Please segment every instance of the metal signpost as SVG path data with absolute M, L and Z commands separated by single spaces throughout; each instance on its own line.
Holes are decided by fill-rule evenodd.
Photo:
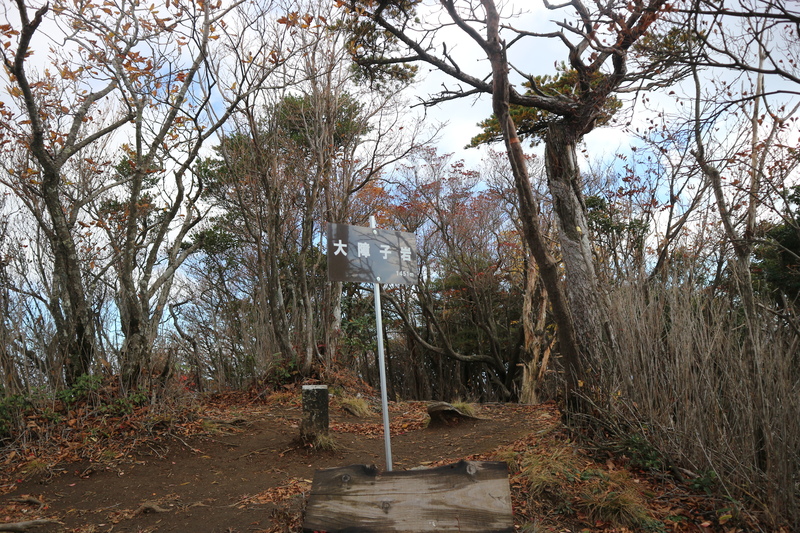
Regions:
M 418 284 L 416 238 L 413 233 L 382 230 L 376 229 L 375 217 L 370 217 L 370 228 L 330 223 L 328 225 L 328 249 L 327 253 L 329 281 L 348 281 L 374 283 L 374 294 L 382 410 L 385 441 L 386 471 L 392 471 L 392 462 L 385 367 L 380 294 L 380 284 Z

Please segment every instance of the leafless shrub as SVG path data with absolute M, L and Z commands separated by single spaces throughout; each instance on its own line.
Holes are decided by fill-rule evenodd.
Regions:
M 798 324 L 790 324 L 766 305 L 759 307 L 759 315 L 751 322 L 758 327 L 747 329 L 743 312 L 735 298 L 713 296 L 705 292 L 682 286 L 649 288 L 629 286 L 616 289 L 612 295 L 609 316 L 619 350 L 610 358 L 603 377 L 604 391 L 609 394 L 608 407 L 621 419 L 636 421 L 651 443 L 677 464 L 697 473 L 715 473 L 723 489 L 733 497 L 752 499 L 767 512 L 775 523 L 786 521 L 797 526 L 800 522 L 800 346 Z

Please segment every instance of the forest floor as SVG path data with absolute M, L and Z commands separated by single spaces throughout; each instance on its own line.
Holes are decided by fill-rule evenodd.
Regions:
M 301 531 L 304 506 L 315 470 L 357 464 L 384 466 L 384 446 L 380 414 L 375 410 L 365 418 L 349 414 L 333 396 L 330 412 L 334 451 L 303 447 L 298 440 L 302 410 L 298 388 L 263 396 L 240 394 L 219 395 L 199 401 L 192 416 L 173 417 L 140 410 L 90 421 L 80 409 L 69 410 L 59 419 L 60 429 L 43 436 L 45 421 L 39 415 L 27 421 L 28 430 L 39 430 L 40 443 L 18 438 L 0 452 L 0 532 L 7 523 L 30 523 L 30 531 L 46 533 L 154 532 L 223 533 Z M 563 428 L 556 405 L 483 404 L 475 407 L 477 418 L 449 426 L 429 427 L 425 402 L 391 402 L 390 409 L 394 470 L 449 464 L 461 459 L 502 460 L 509 464 L 516 530 L 531 532 L 694 531 L 731 533 L 771 529 L 759 527 L 755 516 L 738 505 L 702 491 L 696 479 L 691 486 L 681 484 L 667 474 L 641 471 L 624 451 L 590 450 L 576 443 Z

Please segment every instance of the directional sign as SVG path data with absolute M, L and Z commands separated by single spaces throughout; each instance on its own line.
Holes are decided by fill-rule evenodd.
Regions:
M 416 236 L 412 233 L 384 230 L 342 224 L 328 223 L 328 248 L 327 252 L 329 280 L 387 284 L 418 284 Z

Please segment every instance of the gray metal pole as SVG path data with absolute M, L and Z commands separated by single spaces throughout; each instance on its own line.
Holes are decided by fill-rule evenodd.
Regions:
M 387 471 L 392 471 L 392 460 L 389 417 L 388 412 L 387 386 L 382 325 L 382 315 L 380 293 L 380 283 L 374 283 L 374 294 L 377 336 L 377 344 L 379 363 L 379 369 L 380 385 L 385 446 L 386 468 Z M 374 216 L 370 216 L 370 227 L 376 229 L 376 221 Z

